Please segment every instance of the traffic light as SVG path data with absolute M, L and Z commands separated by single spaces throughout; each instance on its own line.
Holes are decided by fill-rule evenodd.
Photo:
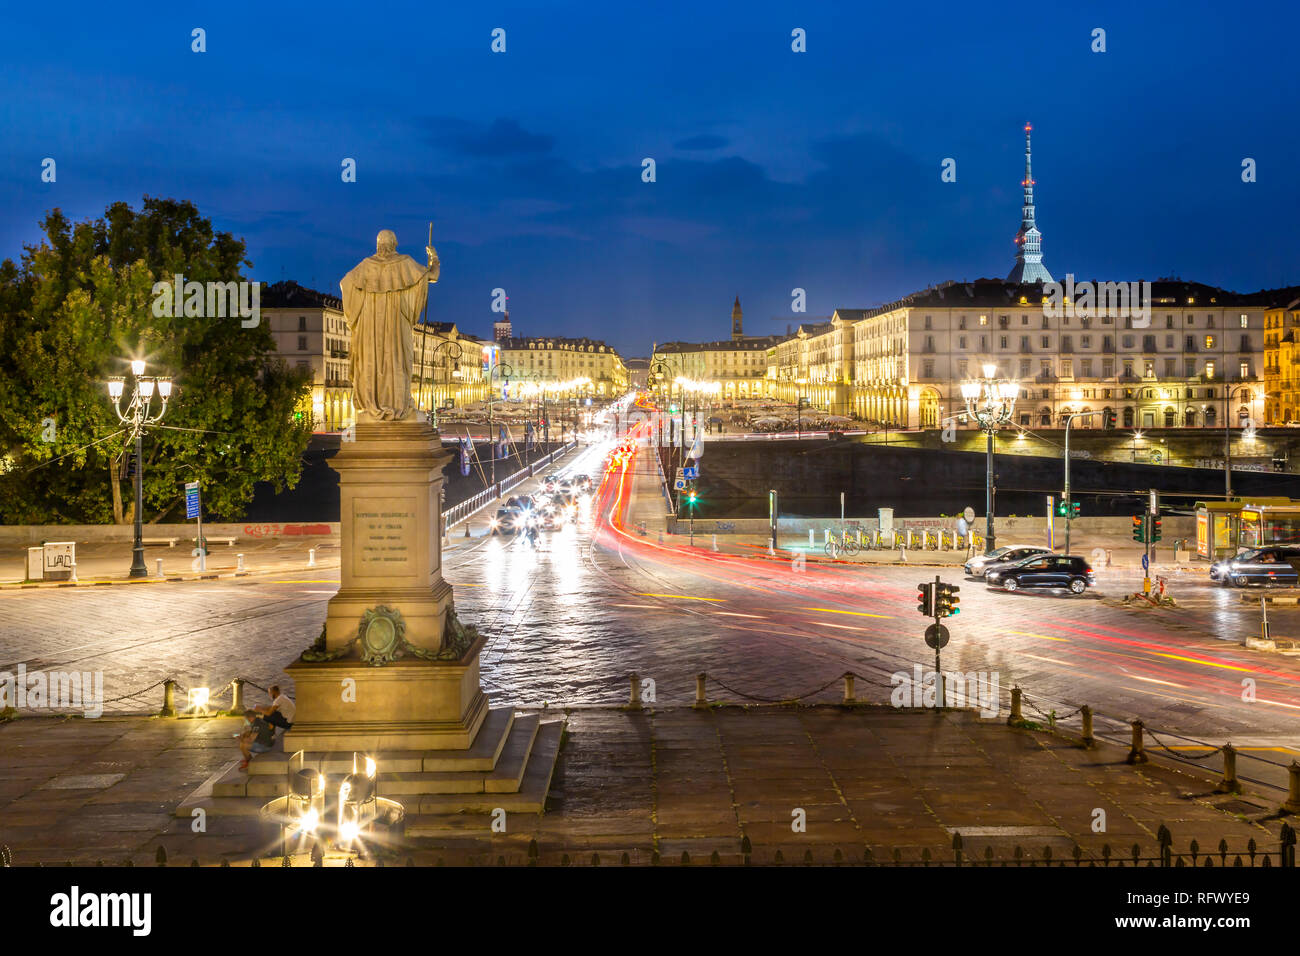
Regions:
M 1151 516 L 1150 520 L 1151 530 L 1151 542 L 1155 542 L 1160 540 L 1162 536 L 1161 519 L 1159 516 Z
M 960 590 L 959 586 L 938 581 L 935 585 L 934 616 L 938 618 L 949 617 L 960 613 L 959 604 L 960 598 L 955 595 Z
M 694 489 L 690 489 L 687 493 L 687 504 L 692 510 L 696 507 L 698 498 L 697 493 Z
M 1132 540 L 1146 544 L 1146 527 L 1147 517 L 1146 514 L 1132 517 Z
M 934 584 L 931 582 L 923 582 L 918 585 L 918 611 L 928 618 L 934 616 L 934 605 L 933 594 Z
M 1056 510 L 1056 515 L 1064 517 L 1070 514 L 1069 507 L 1070 509 L 1070 504 L 1067 500 L 1063 499 L 1057 503 Z
M 1078 518 L 1080 514 L 1080 506 L 1078 502 L 1070 502 L 1070 506 L 1069 517 L 1074 518 Z

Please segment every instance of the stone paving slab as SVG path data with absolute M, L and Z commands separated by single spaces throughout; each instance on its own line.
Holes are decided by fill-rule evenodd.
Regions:
M 557 765 L 546 813 L 509 813 L 506 833 L 492 833 L 487 813 L 465 813 L 445 835 L 390 848 L 394 860 L 409 856 L 418 863 L 526 862 L 529 844 L 535 839 L 541 863 L 588 862 L 593 851 L 612 864 L 628 852 L 630 861 L 678 863 L 685 852 L 692 862 L 742 863 L 741 840 L 749 838 L 755 863 L 772 863 L 779 849 L 785 862 L 860 860 L 868 849 L 877 861 L 919 862 L 924 850 L 937 862 L 951 861 L 953 834 L 961 832 L 968 858 L 992 849 L 1001 860 L 1020 846 L 1026 857 L 1063 859 L 1078 845 L 1086 859 L 1100 859 L 1104 845 L 1125 859 L 1135 842 L 1152 856 L 1158 827 L 1169 826 L 1179 853 L 1195 838 L 1204 852 L 1226 839 L 1231 854 L 1242 853 L 1252 837 L 1262 850 L 1275 850 L 1282 818 L 1275 813 L 1280 793 L 1228 797 L 1213 793 L 1213 782 L 1155 762 L 1131 768 L 1120 746 L 1084 750 L 1065 737 L 982 719 L 973 711 L 816 706 L 646 710 L 584 708 L 568 713 L 570 731 Z M 275 850 L 260 845 L 251 817 L 208 817 L 204 832 L 195 832 L 191 819 L 170 816 L 180 800 L 234 757 L 232 717 L 197 721 L 114 716 L 88 722 L 26 717 L 0 726 L 0 843 L 10 846 L 17 864 L 97 861 L 151 863 L 160 844 L 173 861 L 244 862 Z M 1093 831 L 1098 811 L 1105 813 L 1105 832 Z

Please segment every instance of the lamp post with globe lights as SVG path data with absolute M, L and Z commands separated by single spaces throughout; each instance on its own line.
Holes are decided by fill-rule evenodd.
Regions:
M 986 520 L 985 555 L 995 550 L 994 511 L 994 436 L 998 429 L 1010 423 L 1013 419 L 1015 402 L 1019 392 L 1019 384 L 1014 381 L 997 379 L 997 366 L 987 363 L 983 368 L 984 378 L 963 383 L 960 390 L 966 406 L 967 414 L 975 420 L 986 434 L 987 441 L 986 464 Z
M 107 383 L 108 393 L 120 423 L 126 426 L 134 442 L 134 490 L 135 496 L 133 558 L 129 578 L 141 578 L 149 576 L 144 560 L 142 536 L 143 484 L 142 442 L 145 429 L 161 421 L 166 411 L 173 384 L 169 377 L 145 377 L 145 361 L 136 359 L 131 362 L 131 370 L 134 381 L 130 403 L 124 411 L 121 406 L 125 385 L 125 377 L 111 377 Z M 155 389 L 162 403 L 155 414 L 150 411 Z

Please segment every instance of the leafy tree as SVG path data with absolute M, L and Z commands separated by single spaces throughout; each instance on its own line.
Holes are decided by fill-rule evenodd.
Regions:
M 172 376 L 174 387 L 165 419 L 145 434 L 144 513 L 147 520 L 183 517 L 183 483 L 200 480 L 206 513 L 219 520 L 237 520 L 252 497 L 255 482 L 270 481 L 277 491 L 297 484 L 311 423 L 295 420 L 294 411 L 310 390 L 310 374 L 273 358 L 274 342 L 265 321 L 246 329 L 239 319 L 155 316 L 153 285 L 183 274 L 185 281 L 244 282 L 245 243 L 213 228 L 191 202 L 145 197 L 140 212 L 118 201 L 100 219 L 72 224 L 57 207 L 43 219 L 44 241 L 26 248 L 21 263 L 0 262 L 0 520 L 9 523 L 125 523 L 133 520 L 134 495 L 123 465 L 130 436 L 121 429 L 104 384 L 109 376 L 127 375 L 126 408 L 131 387 L 130 359 L 145 359 L 147 375 Z

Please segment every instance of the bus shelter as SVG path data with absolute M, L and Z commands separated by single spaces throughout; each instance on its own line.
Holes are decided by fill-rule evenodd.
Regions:
M 1252 500 L 1236 499 L 1225 502 L 1197 502 L 1197 556 L 1211 561 L 1235 555 L 1243 548 L 1256 548 L 1271 545 L 1300 545 L 1300 503 L 1289 498 L 1261 498 Z

